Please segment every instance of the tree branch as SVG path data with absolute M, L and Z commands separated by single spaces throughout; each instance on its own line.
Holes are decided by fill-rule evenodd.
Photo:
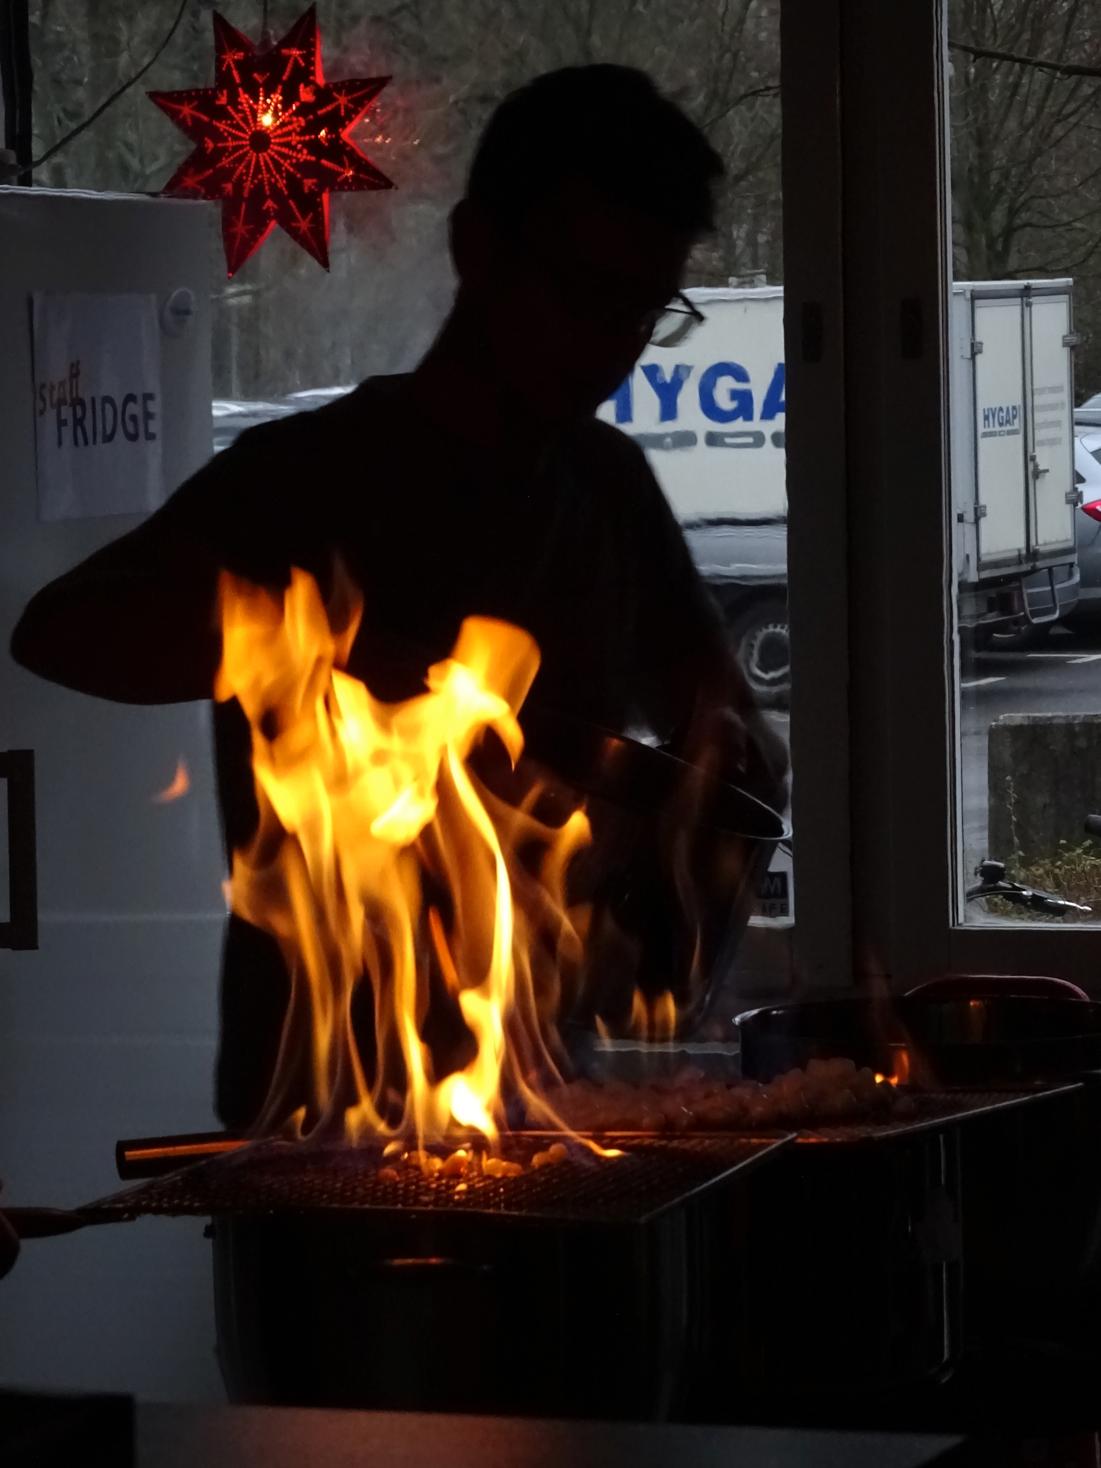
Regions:
M 1012 64 L 1028 67 L 1066 77 L 1087 77 L 1101 79 L 1101 67 L 1051 61 L 1010 52 L 975 46 L 961 42 L 949 41 L 949 48 L 963 52 L 974 58 L 1008 62 Z

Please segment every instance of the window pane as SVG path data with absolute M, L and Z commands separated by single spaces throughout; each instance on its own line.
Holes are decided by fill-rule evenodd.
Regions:
M 569 64 L 605 61 L 640 67 L 702 123 L 725 166 L 714 234 L 693 255 L 686 278 L 688 300 L 707 318 L 695 333 L 651 349 L 600 415 L 643 440 L 644 449 L 723 614 L 726 636 L 767 704 L 765 727 L 784 744 L 788 723 L 778 8 L 777 0 L 687 0 L 674 8 L 662 0 L 463 0 L 417 0 L 366 7 L 357 0 L 321 0 L 317 7 L 326 78 L 393 76 L 353 138 L 397 189 L 333 195 L 327 272 L 279 229 L 228 279 L 219 237 L 210 239 L 210 289 L 215 308 L 212 449 L 221 454 L 248 428 L 338 399 L 362 379 L 414 368 L 446 317 L 456 285 L 448 247 L 448 215 L 462 192 L 473 143 L 501 97 L 536 74 Z M 31 0 L 37 158 L 55 148 L 35 182 L 60 189 L 157 193 L 192 147 L 144 93 L 209 86 L 214 79 L 210 5 L 189 4 L 169 37 L 176 4 L 123 5 L 120 0 Z M 78 1238 L 68 1274 L 28 1276 L 20 1320 L 58 1319 L 71 1355 L 51 1356 L 40 1330 L 14 1329 L 0 1361 L 10 1378 L 53 1386 L 116 1387 L 162 1397 L 212 1395 L 210 1296 L 178 1268 L 178 1236 L 166 1237 L 164 1258 L 136 1253 L 128 1297 L 119 1294 L 116 1274 L 87 1264 Z M 41 1121 L 53 1137 L 78 1137 L 85 1165 L 110 1171 L 116 1132 L 99 1101 L 90 1107 L 54 1070 L 107 1077 L 117 1091 L 116 1019 L 108 1004 L 35 1074 L 12 1073 L 13 1117 L 42 1089 L 51 1096 Z M 758 995 L 790 985 L 791 862 L 780 854 L 756 919 L 716 983 L 716 1000 L 701 1037 L 725 1065 L 734 1058 L 731 1019 Z M 182 1092 L 160 1062 L 168 1020 L 147 998 L 133 1069 L 126 1072 L 125 1101 L 145 1118 L 127 1131 L 169 1132 L 210 1123 L 179 1110 Z M 226 20 L 254 41 L 267 11 L 277 37 L 307 8 L 307 0 L 218 0 Z M 140 1300 L 168 1277 L 187 1293 L 188 1330 L 174 1329 L 171 1355 L 160 1349 L 162 1321 L 144 1326 Z M 178 1023 L 173 1037 L 204 1097 L 217 1017 L 212 1002 L 204 1015 Z M 54 990 L 40 983 L 28 1003 L 28 1029 L 49 1041 Z M 121 87 L 167 41 L 154 65 L 87 129 L 70 137 L 99 101 Z M 139 1323 L 123 1343 L 91 1341 L 88 1323 L 124 1316 Z M 414 544 L 403 569 L 417 596 L 429 604 L 434 590 Z M 372 443 L 363 445 L 364 494 L 384 499 L 393 490 L 373 477 Z M 581 323 L 606 305 L 597 291 L 566 302 Z M 190 1268 L 203 1278 L 209 1261 L 198 1230 L 191 1233 Z M 657 578 L 645 588 L 647 612 L 665 607 L 670 589 Z M 40 1156 L 71 1179 L 73 1147 Z M 214 804 L 208 768 L 190 798 Z M 104 831 L 94 874 L 109 867 L 111 831 Z M 58 694 L 77 726 L 87 715 L 68 695 Z M 516 374 L 534 373 L 540 364 L 519 351 Z M 169 802 L 165 819 L 185 818 L 188 806 Z M 116 966 L 130 983 L 138 966 L 124 959 Z M 160 966 L 163 955 L 151 944 L 142 961 Z M 109 1191 L 110 1175 L 82 1196 Z M 670 181 L 655 176 L 655 198 Z
M 955 284 L 950 305 L 951 438 L 959 633 L 960 914 L 966 922 L 1089 921 L 1091 914 L 1014 893 L 967 899 L 967 890 L 996 888 L 1006 880 L 1101 911 L 1101 844 L 1085 833 L 1084 820 L 1101 805 L 1101 683 L 1101 526 L 1094 501 L 1101 500 L 1101 414 L 1074 411 L 1101 388 L 1101 275 L 1101 143 L 1094 127 L 1097 79 L 1061 73 L 1060 65 L 1079 61 L 1096 43 L 1096 8 L 1069 0 L 994 6 L 954 0 L 949 9 Z
M 777 0 L 742 0 L 722 8 L 697 0 L 672 14 L 662 2 L 523 6 L 485 0 L 458 7 L 428 0 L 365 19 L 359 6 L 333 1 L 317 7 L 324 62 L 329 77 L 393 75 L 353 137 L 397 189 L 332 196 L 330 270 L 325 272 L 279 228 L 230 280 L 213 246 L 214 356 L 213 447 L 221 451 L 253 424 L 329 402 L 369 375 L 406 372 L 419 360 L 446 315 L 455 285 L 447 241 L 449 211 L 462 191 L 473 142 L 498 99 L 530 77 L 557 66 L 603 60 L 640 67 L 703 123 L 727 170 L 717 196 L 716 230 L 694 253 L 687 275 L 690 297 L 700 293 L 708 325 L 667 347 L 652 347 L 603 415 L 641 441 L 721 610 L 727 631 L 775 735 L 787 740 L 790 682 L 787 632 L 778 21 Z M 144 93 L 208 84 L 212 63 L 210 13 L 189 8 L 178 31 L 147 77 L 39 171 L 40 181 L 62 187 L 156 191 L 188 153 L 188 142 Z M 106 95 L 163 41 L 172 17 L 93 3 L 47 4 L 31 5 L 36 59 L 36 155 L 49 149 L 86 114 L 88 94 Z M 766 925 L 791 923 L 790 857 L 781 853 L 761 899 Z M 226 0 L 220 11 L 248 37 L 257 31 L 257 7 L 249 0 Z M 762 975 L 787 965 L 787 943 L 761 956 Z M 271 6 L 272 31 L 281 35 L 300 7 Z

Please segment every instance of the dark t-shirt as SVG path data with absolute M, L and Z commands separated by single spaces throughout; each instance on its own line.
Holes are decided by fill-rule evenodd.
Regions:
M 411 393 L 408 378 L 371 379 L 330 406 L 252 429 L 180 488 L 168 512 L 210 544 L 230 570 L 266 583 L 283 583 L 292 564 L 328 583 L 335 551 L 364 593 L 363 620 L 348 668 L 382 699 L 403 698 L 419 692 L 427 664 L 449 654 L 463 617 L 478 613 L 514 622 L 534 635 L 543 656 L 528 702 L 622 730 L 642 725 L 671 740 L 699 713 L 700 702 L 730 699 L 735 688 L 718 614 L 694 568 L 679 529 L 639 449 L 617 430 L 594 419 L 575 425 L 522 474 L 500 472 L 477 445 L 437 424 Z M 218 1108 L 228 1126 L 245 1126 L 254 1118 L 267 1090 L 287 996 L 287 979 L 272 940 L 231 918 L 224 954 Z M 218 707 L 215 726 L 219 789 L 228 846 L 246 841 L 255 818 L 244 717 L 233 703 Z

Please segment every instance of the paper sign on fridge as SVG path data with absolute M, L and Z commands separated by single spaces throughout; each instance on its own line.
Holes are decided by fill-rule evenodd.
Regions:
M 46 521 L 141 513 L 154 509 L 162 500 L 162 404 L 159 331 L 156 296 L 145 294 L 36 293 L 32 302 L 35 413 L 39 517 Z

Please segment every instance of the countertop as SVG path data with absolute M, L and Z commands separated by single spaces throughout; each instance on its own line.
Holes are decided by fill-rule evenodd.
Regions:
M 231 1407 L 211 1408 L 147 1405 L 136 1410 L 137 1468 L 374 1468 L 545 1468 L 666 1468 L 782 1468 L 918 1468 L 934 1462 L 961 1440 L 952 1437 L 824 1432 L 766 1428 L 617 1424 L 460 1416 Z

